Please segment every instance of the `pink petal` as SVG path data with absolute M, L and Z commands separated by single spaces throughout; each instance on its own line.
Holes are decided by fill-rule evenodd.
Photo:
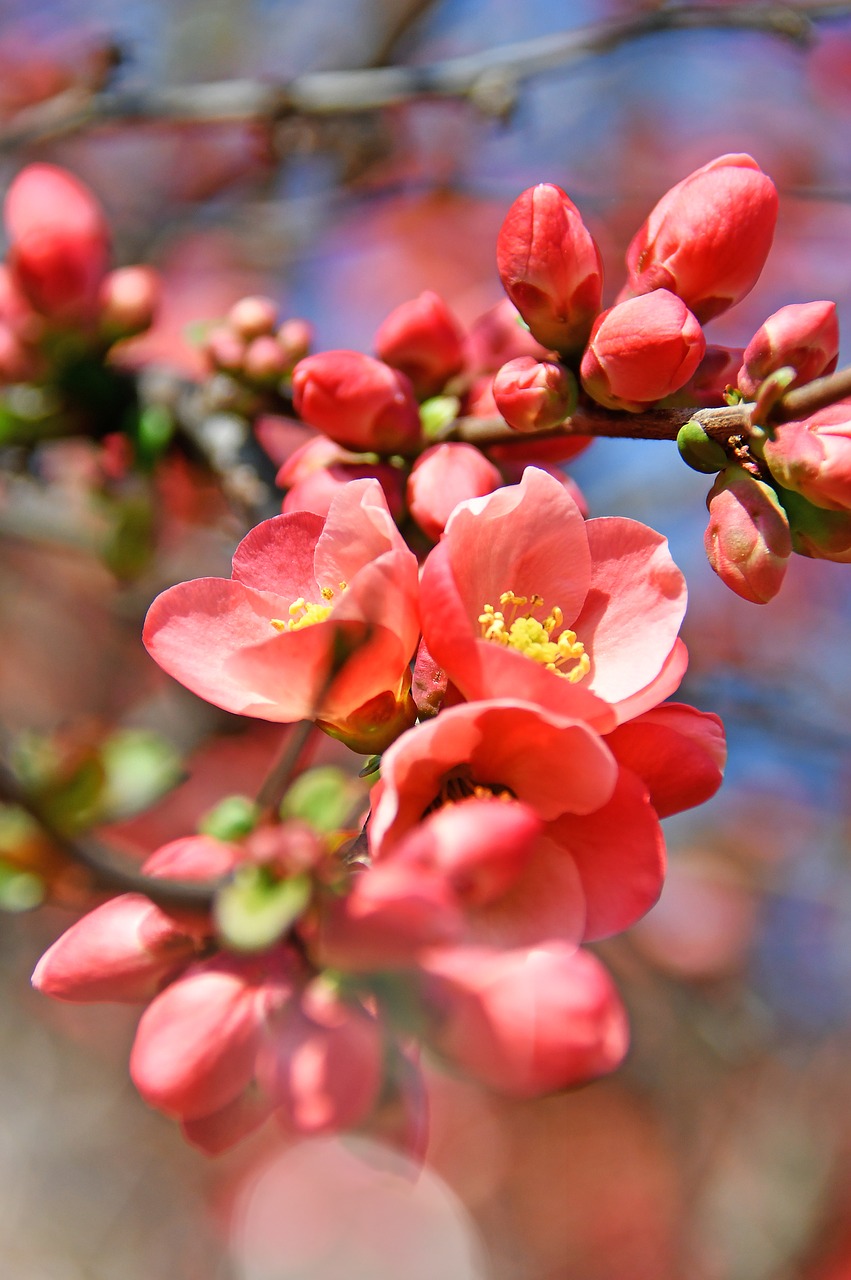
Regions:
M 315 565 L 316 578 L 320 585 L 336 590 L 340 580 L 351 584 L 355 576 L 365 566 L 389 551 L 400 552 L 413 559 L 389 512 L 381 486 L 375 478 L 350 481 L 341 490 L 332 503 L 316 548 Z
M 661 828 L 644 783 L 628 769 L 621 769 L 617 785 L 610 801 L 595 812 L 585 815 L 566 815 L 548 826 L 548 834 L 563 847 L 576 863 L 585 895 L 587 914 L 584 938 L 589 941 L 612 935 L 627 928 L 648 911 L 660 895 L 665 871 L 665 848 Z
M 260 1127 L 273 1111 L 273 1102 L 250 1084 L 243 1093 L 220 1109 L 207 1115 L 191 1119 L 183 1119 L 181 1127 L 187 1140 L 208 1155 L 215 1156 L 227 1150 Z
M 594 692 L 614 703 L 644 688 L 659 674 L 675 643 L 686 607 L 686 581 L 672 560 L 665 537 L 639 522 L 617 517 L 590 520 L 586 527 L 592 559 L 591 584 L 581 612 L 571 626 L 593 660 L 587 683 Z
M 320 597 L 314 571 L 314 554 L 323 524 L 322 518 L 309 512 L 294 512 L 263 521 L 254 527 L 239 544 L 233 558 L 233 578 L 259 591 L 274 593 L 286 599 L 288 604 L 301 597 L 318 604 Z
M 640 776 L 649 788 L 651 802 L 660 818 L 702 803 L 716 792 L 722 780 L 726 756 L 726 744 L 722 722 L 716 715 L 702 712 L 684 704 L 668 703 L 623 724 L 605 738 L 620 763 Z

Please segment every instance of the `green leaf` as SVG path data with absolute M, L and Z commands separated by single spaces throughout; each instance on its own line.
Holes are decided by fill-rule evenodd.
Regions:
M 44 884 L 38 876 L 0 860 L 0 910 L 12 912 L 21 912 L 31 910 L 41 905 L 44 897 Z
M 321 766 L 308 770 L 299 776 L 290 787 L 282 803 L 280 816 L 284 819 L 299 819 L 321 833 L 330 833 L 350 825 L 352 819 L 365 801 L 365 788 L 359 780 L 333 766 Z
M 303 913 L 311 898 L 311 879 L 302 873 L 279 881 L 273 878 L 267 868 L 259 866 L 242 866 L 217 896 L 214 908 L 214 918 L 221 940 L 226 947 L 240 951 L 264 950 L 277 942 Z
M 147 808 L 169 790 L 182 778 L 181 757 L 173 745 L 156 733 L 140 729 L 125 729 L 114 732 L 104 743 L 100 752 L 105 772 L 105 786 L 102 802 L 103 810 L 110 820 L 127 817 Z
M 224 798 L 205 814 L 201 818 L 198 824 L 198 831 L 223 841 L 236 841 L 244 838 L 254 830 L 259 816 L 256 804 L 245 795 L 233 795 Z
M 460 407 L 460 400 L 454 396 L 436 396 L 423 402 L 420 407 L 420 418 L 423 432 L 427 439 L 431 440 L 436 439 L 457 419 Z

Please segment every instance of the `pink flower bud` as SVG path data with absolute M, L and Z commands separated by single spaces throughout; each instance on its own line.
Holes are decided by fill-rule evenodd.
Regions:
M 432 291 L 425 291 L 415 299 L 400 305 L 382 322 L 375 336 L 375 349 L 379 358 L 409 377 L 419 398 L 426 398 L 440 392 L 449 380 L 461 370 L 464 357 L 464 333 L 458 321 L 442 298 Z
M 532 356 L 540 360 L 545 359 L 549 353 L 531 334 L 522 321 L 518 312 L 508 298 L 504 299 L 477 318 L 471 327 L 467 341 L 467 361 L 469 369 L 474 373 L 495 373 L 504 363 L 521 356 Z
M 790 304 L 780 309 L 766 320 L 751 340 L 744 352 L 742 365 L 738 375 L 738 389 L 748 398 L 755 398 L 760 384 L 768 375 L 785 366 L 792 366 L 797 372 L 796 378 L 789 385 L 790 389 L 833 371 L 836 367 L 839 347 L 839 333 L 835 302 L 819 301 L 803 304 Z
M 335 462 L 328 466 L 315 469 L 292 485 L 283 500 L 282 512 L 308 511 L 323 517 L 328 514 L 331 504 L 341 488 L 353 480 L 372 477 L 377 479 L 382 488 L 390 513 L 398 523 L 404 513 L 404 477 L 401 471 L 389 464 Z
M 265 384 L 277 382 L 287 371 L 288 363 L 286 353 L 274 336 L 262 335 L 251 340 L 246 350 L 242 366 L 245 377 L 251 381 Z
M 276 303 L 270 298 L 262 296 L 248 296 L 237 301 L 230 309 L 225 322 L 242 338 L 247 342 L 259 337 L 273 335 L 277 323 L 278 311 Z
M 771 246 L 777 214 L 778 199 L 775 186 L 749 155 L 731 154 L 717 158 L 676 184 L 663 196 L 633 240 L 627 252 L 628 284 L 622 296 L 634 296 L 662 288 L 677 293 L 703 324 L 743 298 L 757 281 Z
M 545 346 L 565 353 L 578 352 L 585 343 L 601 302 L 602 286 L 602 263 L 598 248 L 575 205 L 560 188 L 552 184 L 540 184 L 523 192 L 510 208 L 500 231 L 497 243 L 497 266 L 506 293 L 528 325 L 533 336 Z
M 276 335 L 279 342 L 286 352 L 290 368 L 308 355 L 313 339 L 313 330 L 311 324 L 306 320 L 296 317 L 292 317 L 281 324 Z
M 517 431 L 535 433 L 556 426 L 570 416 L 575 409 L 577 393 L 576 381 L 572 374 L 559 363 L 538 361 L 526 355 L 510 361 L 496 373 L 493 383 L 493 394 L 499 412 L 509 425 Z
M 704 355 L 694 374 L 675 395 L 676 403 L 693 407 L 717 407 L 726 403 L 724 396 L 728 388 L 734 388 L 744 352 L 743 348 L 731 348 L 715 345 L 707 345 Z
M 204 351 L 213 368 L 231 373 L 241 373 L 246 348 L 245 343 L 229 326 L 219 325 L 208 332 L 204 341 Z
M 293 397 L 296 410 L 304 420 L 344 446 L 360 451 L 406 451 L 420 439 L 419 411 L 410 381 L 405 375 L 376 359 L 356 351 L 338 350 L 320 353 L 300 361 L 293 373 Z
M 587 393 L 607 408 L 639 412 L 679 389 L 695 372 L 705 352 L 705 340 L 699 323 L 680 298 L 664 288 L 621 302 L 600 315 L 594 325 L 580 368 L 582 384 Z
M 816 506 L 836 510 L 851 510 L 851 403 L 841 402 L 825 407 L 804 421 L 784 423 L 777 428 L 773 439 L 765 443 L 764 456 L 774 478 L 784 487 L 801 495 Z
M 100 309 L 100 329 L 111 339 L 125 338 L 141 333 L 149 328 L 154 318 L 160 297 L 160 280 L 157 272 L 144 264 L 117 269 L 109 273 L 102 282 L 99 295 Z
M 705 538 L 705 548 L 710 565 L 728 587 L 744 599 L 756 603 L 765 603 L 774 597 L 780 589 L 792 549 L 789 523 L 773 489 L 738 466 L 731 465 L 719 474 L 707 498 L 710 519 Z
M 88 323 L 97 312 L 97 295 L 107 267 L 110 240 L 108 227 L 100 206 L 92 193 L 70 173 L 49 164 L 33 164 L 24 169 L 13 182 L 7 194 L 4 209 L 5 222 L 10 241 L 8 261 L 15 283 L 39 312 L 63 323 Z
M 503 479 L 497 468 L 473 445 L 457 442 L 448 442 L 431 447 L 418 458 L 409 477 L 407 490 L 408 504 L 411 514 L 428 537 L 438 541 L 450 515 L 459 502 L 491 493 L 501 485 Z

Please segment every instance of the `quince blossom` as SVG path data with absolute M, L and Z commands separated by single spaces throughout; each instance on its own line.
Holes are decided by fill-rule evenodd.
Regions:
M 231 712 L 279 722 L 312 719 L 359 751 L 379 751 L 413 720 L 409 663 L 418 642 L 417 563 L 395 526 L 377 480 L 365 479 L 345 484 L 331 502 L 326 519 L 305 511 L 278 516 L 258 524 L 236 548 L 231 579 L 206 578 L 178 584 L 159 595 L 148 612 L 143 637 L 149 651 L 162 668 L 199 696 Z
M 686 586 L 662 536 L 641 523 L 619 517 L 584 521 L 577 505 L 561 485 L 543 471 L 530 466 L 519 484 L 459 505 L 448 522 L 441 543 L 428 555 L 421 577 L 421 607 L 424 642 L 435 660 L 466 699 L 515 697 L 591 723 L 600 732 L 653 707 L 674 691 L 684 674 L 687 656 L 678 634 L 686 604 Z

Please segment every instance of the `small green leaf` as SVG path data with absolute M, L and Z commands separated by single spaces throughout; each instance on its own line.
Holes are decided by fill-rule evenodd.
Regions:
M 139 458 L 144 465 L 150 466 L 162 455 L 172 438 L 175 428 L 175 423 L 172 413 L 163 405 L 149 405 L 143 409 L 139 415 L 136 432 L 136 441 Z
M 110 820 L 126 817 L 146 809 L 175 785 L 182 776 L 181 758 L 174 746 L 154 732 L 138 729 L 118 730 L 105 740 L 101 750 L 101 757 L 105 772 L 105 787 L 101 802 L 104 812 Z
M 460 400 L 454 396 L 436 396 L 423 402 L 420 407 L 420 417 L 423 433 L 430 440 L 438 438 L 457 418 L 460 410 Z
M 299 819 L 321 833 L 329 833 L 348 826 L 365 799 L 364 785 L 357 779 L 333 766 L 321 766 L 307 771 L 299 776 L 290 787 L 282 803 L 280 816 L 284 819 Z
M 199 832 L 223 841 L 237 841 L 249 835 L 255 828 L 259 815 L 257 807 L 251 799 L 242 795 L 233 795 L 224 798 L 200 818 L 198 825 Z
M 221 940 L 226 947 L 240 951 L 264 950 L 279 940 L 302 914 L 310 901 L 311 881 L 307 875 L 297 875 L 281 880 L 275 880 L 266 868 L 259 866 L 243 866 L 217 896 L 214 908 L 214 918 Z
M 39 877 L 0 860 L 0 910 L 17 913 L 31 910 L 41 905 L 44 898 L 44 885 Z

